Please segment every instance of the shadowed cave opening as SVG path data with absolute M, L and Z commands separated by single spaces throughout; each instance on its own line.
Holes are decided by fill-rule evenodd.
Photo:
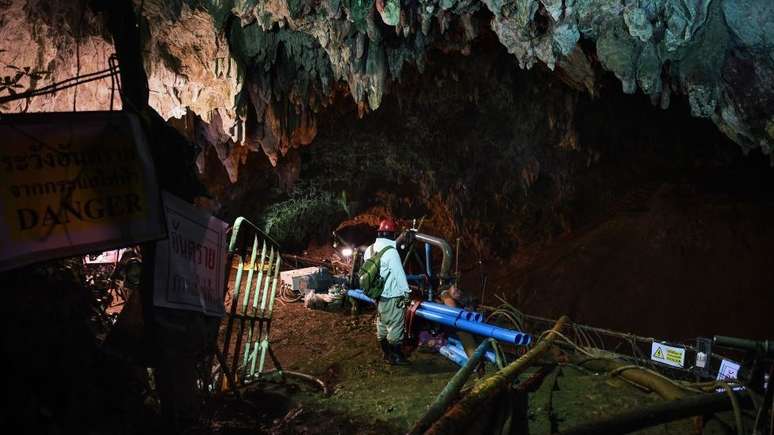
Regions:
M 769 328 L 759 321 L 766 313 L 754 300 L 770 300 L 767 288 L 773 279 L 766 246 L 772 235 L 765 225 L 772 212 L 771 196 L 774 176 L 767 157 L 755 150 L 746 155 L 706 119 L 691 117 L 686 98 L 676 96 L 667 110 L 655 107 L 646 95 L 625 95 L 613 74 L 603 74 L 596 97 L 572 89 L 544 66 L 523 71 L 490 33 L 477 39 L 470 56 L 432 51 L 423 73 L 407 67 L 378 110 L 358 118 L 357 107 L 344 97 L 318 114 L 317 135 L 311 145 L 289 150 L 274 169 L 251 153 L 222 208 L 227 216 L 256 215 L 273 220 L 273 229 L 292 250 L 331 254 L 330 233 L 344 222 L 368 221 L 374 229 L 379 217 L 389 214 L 408 221 L 425 217 L 423 227 L 452 241 L 461 238 L 464 287 L 480 300 L 483 275 L 488 276 L 489 304 L 495 294 L 516 300 L 524 309 L 555 316 L 565 312 L 588 323 L 674 338 L 723 329 L 765 335 Z M 745 311 L 744 321 L 723 321 L 724 303 L 696 310 L 699 301 L 722 300 L 732 285 L 740 288 L 736 306 Z M 683 313 L 667 325 L 628 313 L 653 310 Z M 218 190 L 228 185 L 216 159 L 204 174 Z M 268 182 L 276 189 L 259 188 L 265 204 L 280 204 L 261 209 L 255 186 Z M 608 311 L 609 298 L 631 306 L 631 310 Z M 576 258 L 583 249 L 590 251 L 589 258 Z M 730 277 L 735 274 L 750 277 L 740 282 Z

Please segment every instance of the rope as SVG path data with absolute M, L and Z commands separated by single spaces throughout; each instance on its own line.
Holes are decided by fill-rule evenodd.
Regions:
M 571 345 L 575 349 L 579 352 L 583 354 L 592 358 L 596 358 L 596 356 L 579 346 L 562 333 L 554 331 L 553 333 L 563 341 Z M 547 333 L 553 332 L 550 330 L 546 330 L 538 336 L 534 343 L 536 343 L 542 340 Z

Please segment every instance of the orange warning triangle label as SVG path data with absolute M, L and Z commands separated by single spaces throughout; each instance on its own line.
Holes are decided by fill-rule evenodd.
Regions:
M 664 356 L 661 348 L 659 346 L 656 350 L 656 351 L 653 356 L 656 358 L 664 359 Z

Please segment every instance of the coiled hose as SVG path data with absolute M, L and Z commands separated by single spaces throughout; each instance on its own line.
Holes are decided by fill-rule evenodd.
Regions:
M 284 303 L 289 303 L 301 301 L 303 297 L 302 293 L 294 290 L 291 285 L 284 282 L 282 282 L 280 287 L 278 291 L 277 297 Z

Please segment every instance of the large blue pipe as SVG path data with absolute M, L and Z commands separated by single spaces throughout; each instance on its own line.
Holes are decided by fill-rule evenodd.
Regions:
M 422 309 L 421 305 L 416 311 L 416 315 L 425 319 L 467 332 L 481 336 L 494 338 L 496 340 L 510 344 L 519 345 L 528 345 L 531 341 L 531 336 L 518 331 L 514 331 L 485 323 L 473 322 L 457 318 L 451 318 L 437 312 Z
M 448 305 L 431 302 L 422 302 L 422 308 L 427 310 L 441 313 L 450 317 L 460 317 L 464 320 L 479 322 L 483 322 L 483 314 L 449 306 Z
M 458 308 L 432 302 L 421 302 L 421 308 L 444 315 L 448 317 L 459 318 L 463 320 L 479 322 L 483 321 L 483 314 L 468 311 Z M 362 292 L 362 290 L 357 290 L 349 290 L 347 295 L 356 299 L 373 304 L 376 302 Z
M 520 331 L 511 330 L 482 322 L 475 322 L 463 319 L 458 316 L 453 317 L 445 315 L 436 311 L 428 310 L 422 307 L 429 302 L 422 302 L 415 313 L 419 317 L 444 325 L 470 333 L 486 337 L 490 337 L 505 343 L 517 345 L 529 345 L 533 337 Z M 359 300 L 375 304 L 374 300 L 363 294 L 362 290 L 348 290 L 348 296 L 352 297 Z

